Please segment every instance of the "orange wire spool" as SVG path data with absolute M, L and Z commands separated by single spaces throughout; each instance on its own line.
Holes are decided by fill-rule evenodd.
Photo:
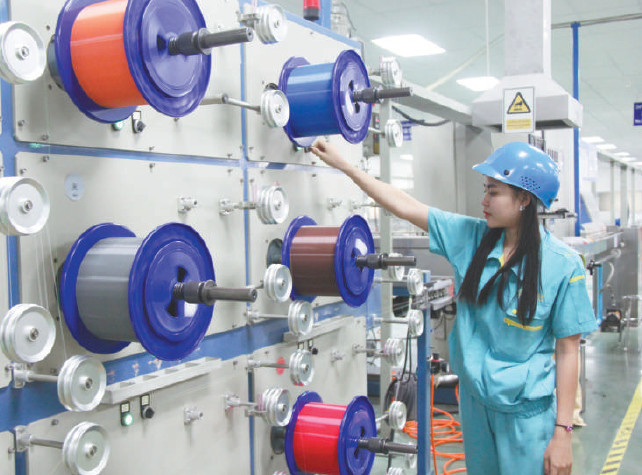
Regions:
M 59 14 L 54 43 L 58 80 L 77 107 L 93 120 L 110 123 L 120 121 L 130 116 L 138 106 L 148 104 L 165 115 L 180 117 L 189 113 L 202 101 L 209 82 L 212 58 L 206 54 L 180 53 L 170 52 L 170 43 L 180 35 L 205 29 L 205 20 L 195 0 L 68 0 Z

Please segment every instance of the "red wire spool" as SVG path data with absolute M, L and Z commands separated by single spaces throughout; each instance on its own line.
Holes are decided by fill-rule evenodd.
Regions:
M 348 406 L 324 404 L 318 394 L 308 390 L 299 396 L 294 406 L 291 420 L 286 429 L 285 448 L 286 461 L 291 474 L 296 475 L 311 473 L 329 475 L 360 475 L 369 474 L 374 460 L 374 453 L 358 448 L 359 439 L 376 437 L 376 422 L 372 405 L 365 396 L 356 396 Z
M 300 216 L 292 221 L 284 237 L 282 255 L 282 263 L 289 268 L 293 278 L 292 300 L 303 300 L 312 301 L 317 296 L 340 296 L 349 306 L 358 307 L 366 301 L 373 282 L 374 270 L 356 265 L 356 257 L 374 253 L 374 242 L 368 225 L 364 218 L 358 215 L 352 215 L 340 227 L 330 226 L 318 226 L 315 221 L 306 216 Z

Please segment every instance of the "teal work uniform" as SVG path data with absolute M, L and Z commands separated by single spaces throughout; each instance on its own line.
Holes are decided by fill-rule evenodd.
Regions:
M 502 310 L 497 301 L 497 284 L 484 305 L 479 306 L 462 301 L 458 301 L 457 316 L 449 337 L 450 364 L 460 380 L 460 408 L 466 460 L 469 475 L 509 474 L 519 469 L 520 475 L 542 474 L 544 452 L 553 434 L 556 414 L 555 395 L 555 364 L 554 359 L 555 339 L 594 331 L 597 326 L 586 288 L 585 268 L 579 255 L 541 227 L 541 286 L 536 313 L 529 325 L 522 325 L 516 314 L 518 296 L 517 281 L 518 264 L 510 269 L 504 292 Z M 446 257 L 454 268 L 455 290 L 459 289 L 474 254 L 488 228 L 485 220 L 450 213 L 431 207 L 429 211 L 429 231 L 430 251 Z M 480 290 L 503 264 L 503 233 L 487 259 L 480 281 Z

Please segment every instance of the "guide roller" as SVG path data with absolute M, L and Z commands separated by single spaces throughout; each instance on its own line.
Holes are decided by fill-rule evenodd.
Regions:
M 56 334 L 55 322 L 48 310 L 40 306 L 32 304 L 18 304 L 10 309 L 0 323 L 0 348 L 10 361 L 22 363 L 34 363 L 43 360 L 50 352 L 54 345 Z
M 393 401 L 384 415 L 376 419 L 377 424 L 385 420 L 390 428 L 394 430 L 400 431 L 405 427 L 407 416 L 407 409 L 405 404 L 401 401 Z
M 289 370 L 290 378 L 293 384 L 299 386 L 306 386 L 311 383 L 314 375 L 314 369 L 311 352 L 307 350 L 298 349 L 290 355 L 288 364 L 282 356 L 276 363 L 263 362 L 249 358 L 248 363 L 247 370 L 252 371 L 257 368 L 265 367 L 274 368 L 278 370 Z
M 374 254 L 374 241 L 368 225 L 364 218 L 358 215 L 353 215 L 345 220 L 341 227 L 327 226 L 318 226 L 314 220 L 307 216 L 299 216 L 290 223 L 283 240 L 281 262 L 289 268 L 293 279 L 292 300 L 303 300 L 312 301 L 317 296 L 340 296 L 349 306 L 358 307 L 366 301 L 374 278 L 374 269 L 383 268 L 394 265 L 414 265 L 414 258 L 390 256 L 383 254 Z
M 54 39 L 51 47 L 55 52 L 55 61 L 50 61 L 51 72 L 80 110 L 93 120 L 109 123 L 119 122 L 130 116 L 138 106 L 148 104 L 163 114 L 175 117 L 185 116 L 199 105 L 208 86 L 212 60 L 208 53 L 210 48 L 252 40 L 253 32 L 248 28 L 212 33 L 205 29 L 205 20 L 195 0 L 67 0 L 59 15 Z
M 14 428 L 17 452 L 24 452 L 32 446 L 40 446 L 61 449 L 64 464 L 73 475 L 97 475 L 103 471 L 108 461 L 110 453 L 110 446 L 106 430 L 100 425 L 89 422 L 81 422 L 72 428 L 67 434 L 63 442 L 38 438 L 29 433 L 27 426 L 18 426 Z
M 379 278 L 375 279 L 375 283 L 389 283 L 396 284 L 405 282 L 408 291 L 411 296 L 417 296 L 422 294 L 425 288 L 422 271 L 418 269 L 410 269 L 405 277 L 404 276 L 403 267 L 394 266 L 387 270 L 391 270 L 388 274 L 388 278 Z
M 293 475 L 308 473 L 340 475 L 364 475 L 370 473 L 374 460 L 375 453 L 416 453 L 417 449 L 415 445 L 397 443 L 377 438 L 376 422 L 372 405 L 365 396 L 356 396 L 348 406 L 324 404 L 320 396 L 313 391 L 306 391 L 299 396 L 292 409 L 292 416 L 283 436 L 285 440 L 285 455 L 289 471 Z
M 282 427 L 287 425 L 290 420 L 292 411 L 289 398 L 289 391 L 286 389 L 274 387 L 266 389 L 263 393 L 259 395 L 256 402 L 243 402 L 237 395 L 229 394 L 225 396 L 225 409 L 227 413 L 237 407 L 246 407 L 246 417 L 258 416 L 264 419 L 266 423 L 271 426 Z
M 361 58 L 355 51 L 348 50 L 341 52 L 334 63 L 311 65 L 304 57 L 292 57 L 284 65 L 280 74 L 279 87 L 287 96 L 290 107 L 290 119 L 284 129 L 291 141 L 299 147 L 310 147 L 318 135 L 341 134 L 348 142 L 356 144 L 362 142 L 368 133 L 368 127 L 371 121 L 372 104 L 387 98 L 403 97 L 411 94 L 410 88 L 390 89 L 381 89 L 371 88 L 366 68 Z
M 234 203 L 230 200 L 226 198 L 219 200 L 219 212 L 222 216 L 226 216 L 236 210 L 251 209 L 256 209 L 259 218 L 263 224 L 281 224 L 286 220 L 289 213 L 289 203 L 287 194 L 281 186 L 275 185 L 260 188 L 256 201 L 251 201 Z
M 283 41 L 287 35 L 288 28 L 287 21 L 284 10 L 279 5 L 264 5 L 258 7 L 253 11 L 243 14 L 239 14 L 239 22 L 254 29 L 260 41 L 264 44 L 271 44 Z
M 260 114 L 263 120 L 267 126 L 273 128 L 285 126 L 289 119 L 289 106 L 286 95 L 281 91 L 276 89 L 267 89 L 262 93 L 259 105 L 253 105 L 247 102 L 231 98 L 226 94 L 219 94 L 203 100 L 200 105 L 221 104 L 227 104 L 255 111 Z
M 403 363 L 404 351 L 404 344 L 402 340 L 393 338 L 388 338 L 384 344 L 383 348 L 379 351 L 373 348 L 366 348 L 357 344 L 353 345 L 353 354 L 357 354 L 364 353 L 368 355 L 368 357 L 381 358 L 385 359 L 391 366 L 399 366 Z
M 371 75 L 377 75 L 381 77 L 381 81 L 384 87 L 401 87 L 403 76 L 401 68 L 396 58 L 394 57 L 382 57 L 380 57 L 379 69 L 371 71 Z
M 418 337 L 422 335 L 424 330 L 424 320 L 423 311 L 416 309 L 410 309 L 407 314 L 406 318 L 396 318 L 388 319 L 376 318 L 373 320 L 377 323 L 398 324 L 403 324 L 408 325 L 408 332 L 411 337 Z
M 314 315 L 311 304 L 307 301 L 302 300 L 292 301 L 289 306 L 287 315 L 267 314 L 256 311 L 251 308 L 246 309 L 246 314 L 249 324 L 254 324 L 263 319 L 287 319 L 288 323 L 289 331 L 295 335 L 300 336 L 305 336 L 311 331 L 314 323 Z
M 0 77 L 11 84 L 22 84 L 39 79 L 44 73 L 46 65 L 46 55 L 43 41 L 38 32 L 28 25 L 22 22 L 11 21 L 0 24 Z
M 372 127 L 368 128 L 370 132 L 376 134 L 381 135 L 387 140 L 388 144 L 391 148 L 400 148 L 403 144 L 403 130 L 402 125 L 400 121 L 395 119 L 391 119 L 386 122 L 383 131 Z
M 95 225 L 83 233 L 73 245 L 64 263 L 60 284 L 60 302 L 69 331 L 83 347 L 95 353 L 114 353 L 124 348 L 131 342 L 140 342 L 148 352 L 162 360 L 179 360 L 193 352 L 200 343 L 210 324 L 215 300 L 230 300 L 253 301 L 256 297 L 256 288 L 226 289 L 217 287 L 211 255 L 204 241 L 193 228 L 177 222 L 161 225 L 144 238 L 138 238 L 128 228 L 110 223 Z
M 8 177 L 0 179 L 0 232 L 11 236 L 30 235 L 39 232 L 47 223 L 50 211 L 50 202 L 47 194 L 41 184 L 32 178 L 24 177 Z

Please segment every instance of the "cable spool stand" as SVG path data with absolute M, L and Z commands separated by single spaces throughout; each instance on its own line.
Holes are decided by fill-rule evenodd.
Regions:
M 148 104 L 161 113 L 173 117 L 183 117 L 199 105 L 209 84 L 212 60 L 208 53 L 214 47 L 251 41 L 254 33 L 248 28 L 212 33 L 207 30 L 204 17 L 195 0 L 157 0 L 139 1 L 117 0 L 68 0 L 59 15 L 51 53 L 50 70 L 78 108 L 93 120 L 108 123 L 120 122 L 130 116 L 138 106 Z

